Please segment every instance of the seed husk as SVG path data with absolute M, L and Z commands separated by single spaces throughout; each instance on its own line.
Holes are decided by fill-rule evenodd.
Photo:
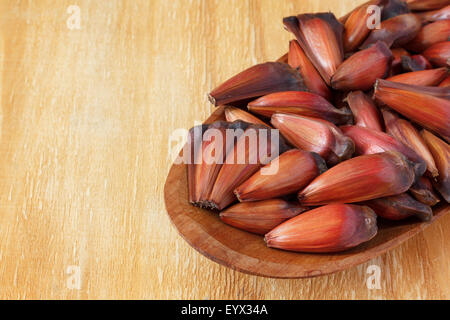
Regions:
M 288 64 L 289 59 L 288 58 L 288 53 L 286 53 L 277 60 L 276 61 L 276 62 Z
M 346 100 L 354 116 L 355 120 L 355 125 L 369 128 L 377 131 L 384 132 L 380 113 L 373 100 L 361 91 L 356 91 L 351 93 L 347 96 Z
M 341 128 L 342 132 L 353 140 L 355 144 L 355 150 L 357 155 L 363 155 L 374 154 L 389 151 L 396 151 L 401 153 L 409 159 L 410 161 L 415 163 L 415 173 L 417 177 L 423 176 L 427 168 L 427 165 L 424 159 L 412 149 L 408 146 L 399 141 L 390 135 L 383 132 L 377 131 L 371 129 L 358 126 L 345 126 Z
M 447 76 L 439 85 L 439 87 L 445 88 L 450 87 L 450 76 Z
M 291 251 L 302 252 L 314 252 L 318 253 L 337 252 L 348 250 L 372 239 L 377 233 L 376 214 L 369 207 L 343 204 L 331 204 L 304 213 L 281 224 L 265 236 L 265 241 L 269 247 L 274 248 Z
M 414 39 L 405 46 L 408 50 L 416 52 L 422 52 L 431 46 L 435 44 L 440 42 L 444 42 L 448 40 L 450 36 L 450 20 L 441 20 L 427 25 L 422 28 Z
M 435 10 L 440 9 L 450 4 L 450 0 L 407 0 L 408 8 L 409 6 L 410 10 L 416 11 Z
M 235 189 L 235 193 L 240 202 L 244 202 L 265 200 L 289 195 L 299 191 L 309 184 L 315 178 L 327 170 L 326 163 L 319 155 L 297 149 L 293 149 L 286 152 L 256 173 L 241 185 Z
M 434 192 L 433 188 L 432 183 L 429 179 L 425 177 L 421 177 L 420 179 L 413 184 L 409 191 L 414 198 L 418 201 L 428 206 L 432 207 L 440 202 L 438 195 Z
M 409 121 L 400 118 L 395 114 L 389 110 L 383 108 L 382 112 L 386 128 L 387 133 L 392 136 L 400 142 L 409 147 L 413 150 L 426 162 L 427 166 L 427 175 L 431 177 L 437 177 L 439 174 L 433 157 L 426 143 L 421 136 L 419 132 Z
M 288 31 L 292 32 L 303 50 L 309 59 L 319 72 L 327 85 L 330 85 L 331 78 L 343 60 L 344 54 L 342 41 L 343 27 L 332 13 L 318 13 L 316 14 L 305 14 L 284 18 L 283 22 Z
M 417 14 L 421 19 L 423 23 L 433 22 L 437 21 L 450 19 L 450 5 L 447 6 L 441 9 L 429 11 L 419 12 Z
M 413 91 L 418 94 L 423 95 L 427 95 L 443 99 L 450 100 L 450 90 L 447 88 L 445 88 L 426 86 L 409 85 L 407 84 L 397 83 L 386 80 L 381 80 L 377 81 L 384 84 L 382 85 L 386 85 L 395 86 L 406 90 Z
M 381 2 L 383 6 L 382 9 L 382 13 L 381 20 L 384 21 L 402 14 L 407 14 L 411 12 L 407 4 L 402 0 L 385 0 Z
M 392 66 L 390 72 L 391 76 L 403 73 L 402 56 L 406 56 L 410 57 L 411 55 L 409 52 L 402 48 L 393 48 L 391 50 L 393 57 Z
M 292 40 L 290 43 L 290 49 L 288 55 L 288 59 L 289 65 L 293 68 L 298 70 L 304 80 L 306 86 L 310 92 L 315 93 L 323 97 L 328 100 L 331 100 L 332 94 L 330 90 L 326 84 L 317 70 L 306 55 L 296 40 Z
M 371 15 L 368 11 L 368 7 L 373 4 L 367 3 L 358 8 L 353 11 L 345 22 L 344 29 L 343 39 L 344 47 L 344 52 L 351 52 L 357 49 L 363 42 L 367 37 L 371 30 L 367 26 L 367 20 Z
M 249 99 L 252 99 L 272 93 L 282 91 L 307 91 L 302 78 L 298 71 L 293 69 L 287 64 L 276 62 L 266 62 L 268 63 L 259 64 L 248 69 L 231 78 L 215 89 L 209 95 L 210 102 L 216 106 L 225 105 L 233 105 Z
M 232 122 L 240 120 L 248 123 L 264 125 L 270 127 L 269 125 L 255 116 L 239 108 L 233 107 L 226 107 L 224 111 L 225 115 L 226 118 L 228 122 Z
M 225 223 L 242 230 L 261 235 L 266 234 L 285 221 L 298 215 L 307 210 L 298 204 L 299 203 L 290 202 L 280 199 L 272 199 L 268 200 L 249 203 L 240 203 L 233 206 L 220 213 L 220 219 Z
M 197 194 L 196 179 L 195 181 L 197 164 L 195 164 L 195 160 L 201 150 L 203 134 L 207 129 L 209 125 L 201 125 L 191 128 L 188 134 L 187 144 L 185 150 L 189 152 L 189 154 L 183 154 L 183 156 L 186 161 L 187 165 L 188 187 L 188 196 L 190 204 L 194 204 L 198 202 L 200 198 L 200 194 Z
M 389 47 L 400 47 L 414 39 L 420 30 L 422 25 L 421 20 L 414 14 L 403 14 L 384 21 L 380 25 L 380 29 L 373 29 L 368 37 L 361 47 L 363 49 L 367 48 L 378 41 L 383 41 Z
M 369 207 L 379 216 L 385 219 L 397 221 L 406 219 L 414 216 L 423 221 L 429 221 L 432 219 L 433 215 L 431 207 L 415 200 L 410 196 L 405 193 L 404 194 L 388 197 L 373 200 L 365 202 L 363 204 Z
M 371 5 L 380 5 L 383 0 L 370 0 L 360 5 L 345 15 L 338 19 L 339 22 L 344 25 L 352 14 L 356 11 L 358 11 L 361 7 Z
M 208 126 L 207 130 L 204 132 L 202 141 L 201 152 L 197 155 L 200 157 L 197 162 L 195 173 L 195 183 L 196 193 L 199 197 L 195 205 L 202 207 L 209 207 L 209 198 L 219 173 L 227 155 L 234 147 L 235 141 L 246 129 L 250 125 L 244 121 L 229 122 L 217 121 Z M 232 130 L 237 136 L 228 137 L 227 130 Z
M 250 125 L 243 134 L 239 136 L 232 152 L 228 152 L 225 162 L 222 166 L 208 200 L 209 207 L 213 209 L 222 210 L 231 204 L 237 201 L 234 192 L 235 188 L 241 184 L 255 173 L 262 167 L 289 149 L 281 136 L 278 141 L 272 141 L 272 129 L 262 125 Z M 260 145 L 261 137 L 266 137 L 267 145 Z M 278 148 L 278 153 L 275 152 Z
M 446 143 L 428 131 L 424 130 L 420 133 L 426 142 L 430 150 L 433 155 L 435 162 L 439 172 L 439 176 L 435 184 L 435 187 L 447 202 L 448 204 L 450 201 L 450 146 Z
M 410 120 L 419 124 L 437 133 L 447 141 L 450 141 L 450 101 L 444 98 L 440 98 L 432 95 L 442 93 L 443 96 L 447 96 L 450 92 L 447 88 L 424 87 L 402 84 L 379 79 L 375 87 L 374 98 L 387 105 Z
M 423 56 L 428 59 L 433 66 L 438 67 L 445 67 L 448 65 L 450 57 L 450 41 L 443 41 L 445 42 L 440 42 L 433 45 L 429 47 L 423 52 Z
M 343 203 L 355 203 L 405 193 L 411 187 L 415 180 L 414 165 L 410 162 L 400 152 L 387 152 L 376 154 L 356 157 L 341 163 L 330 169 L 318 177 L 308 186 L 303 190 L 299 192 L 298 197 L 300 204 L 308 206 L 315 206 L 328 204 L 336 202 Z
M 403 56 L 401 59 L 401 64 L 403 72 L 409 73 L 410 72 L 415 72 L 422 71 L 430 69 L 432 69 L 432 65 L 430 63 L 424 56 L 420 55 L 415 55 L 413 56 Z
M 381 21 L 383 21 L 402 14 L 410 13 L 410 10 L 406 3 L 402 0 L 371 0 L 357 7 L 353 10 L 344 16 L 339 19 L 340 23 L 345 24 L 351 15 L 362 7 L 367 7 L 371 5 L 377 5 L 381 10 Z
M 288 114 L 274 114 L 271 121 L 272 125 L 279 130 L 291 145 L 303 150 L 316 153 L 326 160 L 327 164 L 331 166 L 335 164 L 350 158 L 354 152 L 354 144 L 352 140 L 344 135 L 336 126 L 329 122 L 318 118 L 312 118 Z
M 248 108 L 251 112 L 269 118 L 276 113 L 287 113 L 310 117 L 320 118 L 334 123 L 335 124 L 345 124 L 352 120 L 352 114 L 348 108 L 338 109 L 321 96 L 310 92 L 289 91 L 287 92 L 281 92 L 268 95 L 249 103 Z
M 360 90 L 364 91 L 372 88 L 377 79 L 384 78 L 388 76 L 393 57 L 391 52 L 384 42 L 378 41 L 376 44 L 367 49 L 357 52 L 340 65 L 336 72 L 331 79 L 331 84 L 334 89 L 341 90 Z
M 448 72 L 448 68 L 437 68 L 439 69 L 434 69 L 419 71 L 400 74 L 386 79 L 388 81 L 396 82 L 406 84 L 422 86 L 435 86 L 441 83 L 447 76 Z

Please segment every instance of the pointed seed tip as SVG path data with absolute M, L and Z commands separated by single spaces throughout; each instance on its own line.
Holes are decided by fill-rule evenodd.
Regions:
M 214 105 L 216 106 L 216 102 L 215 98 L 211 95 L 211 93 L 206 96 L 208 96 L 208 100 Z
M 295 16 L 291 16 L 283 18 L 283 24 L 287 27 L 288 24 L 298 23 L 298 18 Z
M 235 189 L 233 192 L 240 203 L 241 201 L 242 203 L 242 200 L 240 196 L 240 194 L 238 190 L 239 189 Z
M 270 232 L 264 236 L 264 241 L 267 247 L 272 247 L 270 236 Z
M 311 153 L 316 163 L 319 170 L 319 174 L 322 174 L 328 170 L 328 168 L 325 160 L 318 154 L 314 152 Z
M 374 98 L 375 96 L 375 95 L 379 88 L 378 88 L 380 84 L 380 80 L 382 79 L 378 79 L 375 81 L 374 88 Z

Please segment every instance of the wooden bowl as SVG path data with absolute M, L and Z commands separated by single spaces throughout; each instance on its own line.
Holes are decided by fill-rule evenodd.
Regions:
M 223 265 L 242 272 L 254 275 L 276 278 L 301 278 L 314 277 L 338 272 L 368 261 L 398 246 L 405 241 L 416 235 L 448 212 L 450 207 L 447 203 L 435 208 L 434 217 L 431 222 L 422 223 L 413 219 L 401 222 L 380 222 L 378 235 L 371 241 L 346 252 L 334 254 L 317 254 L 297 253 L 268 248 L 264 242 L 263 237 L 242 231 L 222 223 L 217 213 L 195 207 L 189 204 L 188 197 L 186 165 L 173 165 L 168 175 L 164 190 L 165 203 L 169 217 L 181 236 L 195 249 L 212 260 Z M 223 108 L 218 108 L 205 123 L 211 123 L 218 120 L 224 120 Z

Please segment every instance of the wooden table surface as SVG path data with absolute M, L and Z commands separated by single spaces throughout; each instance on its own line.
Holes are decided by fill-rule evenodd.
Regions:
M 289 0 L 131 0 L 125 1 L 103 0 L 94 1 L 70 0 L 0 0 L 0 155 L 0 297 L 4 299 L 244 299 L 393 299 L 450 298 L 449 285 L 450 217 L 445 217 L 425 232 L 385 255 L 358 267 L 335 275 L 305 280 L 277 280 L 254 277 L 230 270 L 207 259 L 188 246 L 171 225 L 163 201 L 163 185 L 171 164 L 170 151 L 176 147 L 168 141 L 176 129 L 189 128 L 197 121 L 203 121 L 214 109 L 207 100 L 206 93 L 226 78 L 254 64 L 278 58 L 286 51 L 291 36 L 284 30 L 281 21 L 284 16 L 305 12 L 331 11 L 340 16 L 365 0 Z M 366 283 L 373 270 L 380 270 L 380 289 L 368 288 Z

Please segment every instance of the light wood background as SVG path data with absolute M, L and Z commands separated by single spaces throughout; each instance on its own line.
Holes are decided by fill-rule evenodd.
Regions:
M 0 297 L 4 299 L 308 299 L 394 299 L 449 298 L 449 278 L 450 220 L 448 216 L 399 248 L 362 266 L 331 276 L 306 280 L 274 280 L 245 275 L 215 264 L 189 247 L 170 224 L 163 201 L 163 186 L 170 166 L 169 137 L 175 129 L 191 127 L 195 121 L 204 121 L 214 108 L 206 100 L 206 93 L 226 78 L 256 63 L 276 59 L 286 51 L 291 37 L 282 27 L 282 17 L 298 13 L 331 10 L 339 17 L 363 1 L 341 0 L 254 0 L 131 0 L 125 1 L 103 0 L 94 1 L 70 0 L 0 0 L 0 7 L 0 248 Z M 366 285 L 367 269 L 371 264 L 381 267 L 381 290 L 369 290 Z M 71 15 L 67 10 L 71 4 L 80 7 L 81 30 L 68 28 L 67 21 Z

